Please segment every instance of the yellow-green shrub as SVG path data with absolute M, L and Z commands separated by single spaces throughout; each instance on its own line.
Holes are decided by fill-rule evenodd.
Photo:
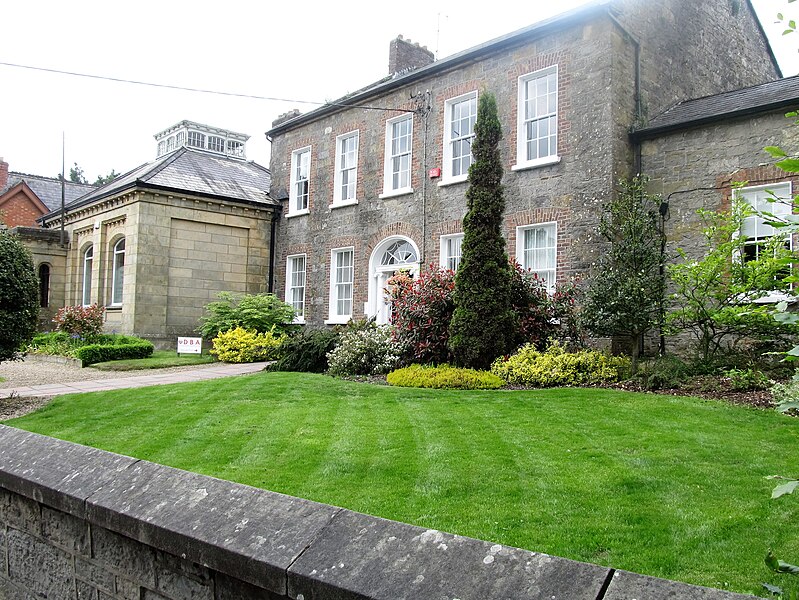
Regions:
M 576 352 L 569 352 L 555 341 L 545 352 L 538 351 L 532 344 L 526 345 L 509 357 L 501 357 L 495 360 L 490 371 L 511 384 L 541 387 L 592 385 L 617 381 L 622 378 L 629 368 L 629 360 L 625 357 L 615 357 L 599 351 L 583 350 Z
M 502 387 L 506 384 L 502 379 L 486 371 L 481 371 L 453 367 L 448 365 L 444 365 L 435 367 L 418 365 L 412 365 L 408 367 L 395 370 L 387 375 L 387 381 L 390 385 L 402 387 L 412 387 L 446 389 L 497 389 Z
M 268 360 L 273 360 L 277 358 L 280 346 L 287 337 L 286 334 L 275 335 L 274 325 L 269 332 L 263 333 L 258 333 L 254 331 L 249 331 L 239 327 L 220 333 L 212 340 L 213 348 L 209 351 L 221 361 L 232 363 L 245 363 Z

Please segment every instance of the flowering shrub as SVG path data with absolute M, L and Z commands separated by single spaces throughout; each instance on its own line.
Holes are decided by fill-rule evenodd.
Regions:
M 387 381 L 391 386 L 443 389 L 498 389 L 505 386 L 505 381 L 492 373 L 470 369 L 453 367 L 448 365 L 433 366 L 412 365 L 394 371 L 388 374 Z
M 400 359 L 399 347 L 393 342 L 391 326 L 378 326 L 372 323 L 368 326 L 348 329 L 342 333 L 339 343 L 328 355 L 329 373 L 333 375 L 345 376 L 354 375 L 374 375 L 388 373 L 396 367 Z
M 539 387 L 590 385 L 618 381 L 629 369 L 630 361 L 625 357 L 614 357 L 599 351 L 582 350 L 577 352 L 568 352 L 559 342 L 553 342 L 545 352 L 538 351 L 533 344 L 527 344 L 510 357 L 500 357 L 492 364 L 491 372 L 502 378 L 509 383 Z
M 455 283 L 455 273 L 451 270 L 445 270 L 431 265 L 415 279 L 405 272 L 396 275 L 389 280 L 392 311 L 392 322 L 394 326 L 394 337 L 403 355 L 412 361 L 426 363 L 446 363 L 451 357 L 448 347 L 449 327 L 454 309 L 453 294 Z
M 220 361 L 232 363 L 247 363 L 259 361 L 270 360 L 277 358 L 279 347 L 288 336 L 284 334 L 276 334 L 274 325 L 267 333 L 259 333 L 255 331 L 249 331 L 239 327 L 220 333 L 212 341 L 213 347 L 210 351 L 210 354 L 216 355 Z
M 105 308 L 97 303 L 89 306 L 66 306 L 58 310 L 53 320 L 57 331 L 67 333 L 73 336 L 84 338 L 92 338 L 102 333 Z

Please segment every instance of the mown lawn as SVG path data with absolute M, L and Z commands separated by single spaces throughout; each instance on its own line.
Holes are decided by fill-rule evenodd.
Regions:
M 165 464 L 414 524 L 628 570 L 742 592 L 760 592 L 760 582 L 767 581 L 797 592 L 797 577 L 771 575 L 762 563 L 768 547 L 789 563 L 799 559 L 799 496 L 769 500 L 773 483 L 763 478 L 770 474 L 798 475 L 799 420 L 771 412 L 694 399 L 603 390 L 565 389 L 538 391 L 456 392 L 392 388 L 347 382 L 309 374 L 265 373 L 198 383 L 60 397 L 37 413 L 7 423 L 17 427 Z

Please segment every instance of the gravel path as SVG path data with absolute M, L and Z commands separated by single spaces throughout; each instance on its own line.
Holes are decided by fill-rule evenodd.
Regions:
M 117 379 L 144 375 L 192 371 L 214 366 L 219 363 L 168 368 L 125 371 L 101 371 L 90 367 L 82 368 L 72 364 L 63 364 L 43 361 L 31 356 L 22 361 L 4 362 L 0 364 L 0 377 L 5 380 L 0 382 L 0 389 L 59 383 L 108 379 Z M 23 416 L 47 404 L 53 398 L 49 397 L 18 397 L 4 398 L 0 397 L 0 421 Z
M 0 389 L 56 383 L 110 379 L 115 379 L 152 374 L 157 374 L 196 370 L 212 366 L 219 363 L 209 363 L 205 365 L 196 365 L 158 369 L 151 369 L 127 371 L 103 371 L 89 367 L 81 368 L 74 365 L 40 361 L 30 355 L 26 360 L 0 363 L 0 378 L 6 379 L 0 383 Z

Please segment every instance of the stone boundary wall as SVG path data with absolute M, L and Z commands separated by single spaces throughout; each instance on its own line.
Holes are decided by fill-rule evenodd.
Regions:
M 624 572 L 399 523 L 163 466 L 0 425 L 0 599 L 185 600 L 281 599 L 308 600 L 553 600 L 732 600 L 750 597 Z

